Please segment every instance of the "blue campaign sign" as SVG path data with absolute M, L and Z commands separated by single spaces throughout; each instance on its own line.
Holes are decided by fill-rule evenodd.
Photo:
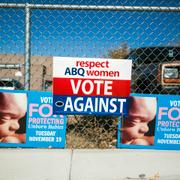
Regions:
M 0 90 L 0 108 L 2 112 L 0 112 L 3 116 L 3 109 L 7 112 L 5 118 L 9 118 L 5 121 L 9 121 L 9 125 L 8 125 L 0 118 L 1 123 L 0 130 L 0 147 L 23 147 L 46 148 L 65 148 L 66 122 L 66 116 L 62 115 L 53 115 L 52 104 L 53 100 L 52 99 L 52 93 L 48 92 L 28 91 L 16 91 Z M 13 130 L 9 131 L 5 130 L 6 126 Z M 11 116 L 13 116 L 15 120 L 12 123 Z
M 180 150 L 180 96 L 165 96 L 161 95 L 163 96 L 158 96 L 158 113 L 156 119 L 156 132 L 155 137 L 156 135 L 155 144 L 158 149 L 164 149 L 162 148 L 169 149 L 176 149 Z
M 180 150 L 180 96 L 176 95 L 158 95 L 136 94 L 132 94 L 130 98 L 129 107 L 129 113 L 128 117 L 119 120 L 118 129 L 118 141 L 117 146 L 120 148 L 130 148 L 149 149 L 176 150 Z
M 115 115 L 124 114 L 126 117 L 128 113 L 128 98 L 107 97 L 97 97 L 93 96 L 93 97 L 82 96 L 76 97 L 78 96 L 62 96 L 54 95 L 53 98 L 53 111 L 55 114 L 59 114 L 60 112 L 64 111 L 64 114 L 74 114 L 75 111 L 77 115 L 78 114 L 91 114 L 104 115 L 108 115 L 112 114 Z

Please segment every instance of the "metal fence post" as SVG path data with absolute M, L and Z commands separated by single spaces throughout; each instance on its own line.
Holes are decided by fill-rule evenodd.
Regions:
M 30 52 L 31 54 L 30 47 L 30 9 L 29 4 L 26 4 L 25 9 L 25 90 L 29 90 L 30 88 Z

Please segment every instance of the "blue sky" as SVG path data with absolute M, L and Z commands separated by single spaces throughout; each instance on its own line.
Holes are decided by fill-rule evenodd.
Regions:
M 160 12 L 147 12 L 107 11 L 79 11 L 73 10 L 69 11 L 63 10 L 31 10 L 31 55 L 54 56 L 67 56 L 90 57 L 102 57 L 107 55 L 108 50 L 118 48 L 122 42 L 126 42 L 130 48 L 153 46 L 162 46 L 171 45 L 180 42 L 180 13 Z M 4 9 L 0 8 L 0 53 L 8 53 L 23 54 L 25 49 L 24 43 L 25 33 L 25 23 L 24 16 L 25 14 L 23 9 Z M 180 6 L 180 0 L 172 0 L 168 1 L 162 0 L 156 1 L 150 0 L 112 1 L 105 1 L 99 0 L 95 2 L 91 0 L 87 1 L 81 1 L 73 0 L 66 2 L 65 0 L 59 1 L 43 1 L 41 0 L 37 3 L 48 3 L 53 2 L 56 4 L 69 4 L 100 5 L 141 5 L 145 6 L 149 5 L 154 6 Z M 1 0 L 1 2 L 24 3 L 24 2 L 35 3 L 38 1 L 33 0 L 29 1 Z

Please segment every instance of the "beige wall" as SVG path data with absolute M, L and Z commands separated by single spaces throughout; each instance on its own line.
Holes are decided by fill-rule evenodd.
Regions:
M 33 90 L 44 90 L 43 87 L 44 83 L 47 81 L 51 81 L 52 79 L 52 57 L 38 56 L 32 56 L 31 58 L 31 62 L 30 85 L 30 89 Z M 22 66 L 22 68 L 18 69 L 14 69 L 0 68 L 0 79 L 9 78 L 17 80 L 24 84 L 25 75 L 24 62 L 24 56 L 22 55 L 3 54 L 2 54 L 0 54 L 0 64 L 21 64 Z M 15 74 L 19 69 L 22 72 L 23 76 L 21 77 L 16 77 Z M 43 74 L 43 69 L 47 69 L 46 70 Z M 48 90 L 51 90 L 51 87 L 49 87 Z

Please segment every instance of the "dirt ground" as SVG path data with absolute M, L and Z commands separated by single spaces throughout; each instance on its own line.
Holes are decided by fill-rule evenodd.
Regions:
M 68 116 L 67 130 L 67 134 L 66 139 L 67 148 L 102 148 L 100 149 L 109 148 L 116 148 L 117 134 L 118 117 L 106 116 L 74 116 L 70 115 L 72 116 Z

